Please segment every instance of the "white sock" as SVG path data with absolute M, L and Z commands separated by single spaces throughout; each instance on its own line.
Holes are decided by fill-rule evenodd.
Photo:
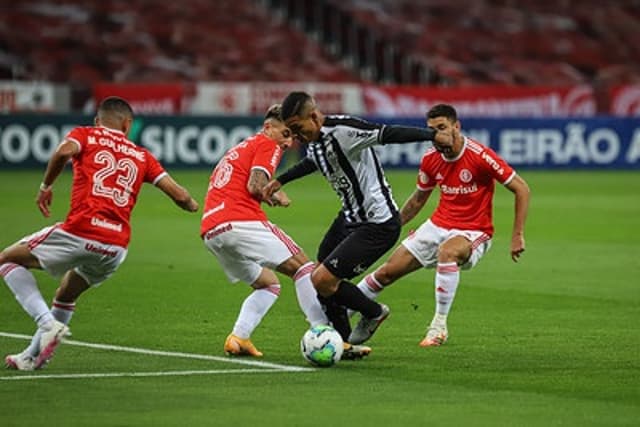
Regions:
M 384 287 L 375 277 L 375 272 L 365 276 L 358 284 L 357 287 L 360 289 L 362 293 L 370 299 L 375 300 L 384 288 Z
M 311 280 L 311 273 L 316 265 L 312 262 L 308 262 L 299 268 L 293 276 L 297 298 L 299 305 L 311 327 L 323 324 L 328 325 L 329 321 L 323 310 L 317 297 L 317 293 Z
M 75 308 L 75 303 L 67 303 L 58 301 L 54 299 L 52 306 L 51 312 L 54 318 L 65 325 L 69 324 L 74 312 Z
M 238 317 L 233 329 L 232 333 L 242 339 L 248 339 L 260 322 L 277 299 L 280 293 L 280 284 L 275 284 L 264 288 L 255 290 L 244 300 Z
M 38 288 L 35 278 L 31 272 L 22 266 L 14 263 L 5 263 L 0 266 L 0 276 L 2 276 L 20 304 L 23 308 L 34 320 L 41 327 L 54 320 L 52 315 Z
M 451 308 L 456 292 L 459 283 L 460 273 L 458 265 L 454 262 L 448 263 L 438 263 L 436 271 L 435 280 L 436 315 L 434 318 L 434 322 L 446 324 L 447 316 Z

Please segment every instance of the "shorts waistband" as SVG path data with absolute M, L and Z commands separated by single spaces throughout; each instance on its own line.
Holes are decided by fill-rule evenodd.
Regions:
M 233 228 L 231 223 L 226 223 L 228 224 L 219 225 L 205 233 L 204 238 L 205 240 L 209 240 L 221 234 L 229 231 Z

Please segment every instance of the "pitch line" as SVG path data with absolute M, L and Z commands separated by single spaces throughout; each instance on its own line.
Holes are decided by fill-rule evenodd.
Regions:
M 202 370 L 169 371 L 151 372 L 130 372 L 108 373 L 67 374 L 23 375 L 18 376 L 0 377 L 0 380 L 8 381 L 21 380 L 50 379 L 77 379 L 100 378 L 146 377 L 183 376 L 209 375 L 220 374 L 234 374 L 257 373 L 287 372 L 282 369 L 260 369 L 250 368 L 248 369 L 234 369 Z
M 63 345 L 71 345 L 96 349 L 134 353 L 148 355 L 202 360 L 215 361 L 225 363 L 243 365 L 269 369 L 273 371 L 298 372 L 306 372 L 313 371 L 316 369 L 297 366 L 286 365 L 254 360 L 247 360 L 225 357 L 200 354 L 157 350 L 133 347 L 94 343 L 65 339 Z M 1 337 L 31 340 L 32 336 L 4 332 L 0 332 Z M 242 370 L 241 372 L 249 372 L 249 370 Z

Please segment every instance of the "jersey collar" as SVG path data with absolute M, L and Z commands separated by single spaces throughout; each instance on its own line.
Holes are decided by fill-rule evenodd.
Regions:
M 448 158 L 441 154 L 442 158 L 445 162 L 454 162 L 458 160 L 463 156 L 466 149 L 467 143 L 467 137 L 463 135 L 463 145 L 460 152 L 455 158 L 451 159 Z

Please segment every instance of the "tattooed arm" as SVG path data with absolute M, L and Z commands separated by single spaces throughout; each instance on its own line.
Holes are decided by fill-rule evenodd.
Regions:
M 427 201 L 430 196 L 432 192 L 431 190 L 427 191 L 416 189 L 412 195 L 407 199 L 405 203 L 402 207 L 400 213 L 402 226 L 411 221 L 423 207 Z

